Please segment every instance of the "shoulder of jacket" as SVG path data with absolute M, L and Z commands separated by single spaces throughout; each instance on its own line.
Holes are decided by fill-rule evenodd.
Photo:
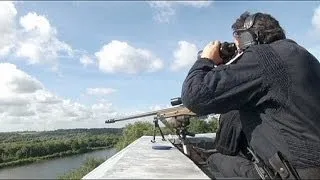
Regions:
M 241 53 L 238 53 L 235 57 L 228 61 L 225 65 L 233 64 L 237 62 L 238 58 L 239 60 L 243 54 L 243 52 L 239 52 Z

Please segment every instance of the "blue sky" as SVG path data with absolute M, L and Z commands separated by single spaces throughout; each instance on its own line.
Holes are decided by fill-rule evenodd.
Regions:
M 320 51 L 320 2 L 247 2 L 227 1 L 193 2 L 189 1 L 171 2 L 162 1 L 156 2 L 133 1 L 129 2 L 122 1 L 116 2 L 101 1 L 95 2 L 65 2 L 61 1 L 27 2 L 20 1 L 13 3 L 1 3 L 5 18 L 0 18 L 0 24 L 10 28 L 0 28 L 4 38 L 0 40 L 0 53 L 1 65 L 8 75 L 2 83 L 5 94 L 0 99 L 3 103 L 2 121 L 5 125 L 0 131 L 25 130 L 44 130 L 60 128 L 93 127 L 103 127 L 105 118 L 115 116 L 119 113 L 145 111 L 169 105 L 170 98 L 180 96 L 181 86 L 187 72 L 195 60 L 196 52 L 204 47 L 211 40 L 232 41 L 231 25 L 244 11 L 269 13 L 278 19 L 288 36 L 318 56 Z M 35 87 L 31 92 L 16 91 L 5 84 L 10 81 L 15 87 L 23 90 Z M 11 101 L 18 102 L 25 102 L 22 106 L 12 105 Z M 26 125 L 33 121 L 37 125 Z M 10 47 L 6 52 L 1 50 Z M 54 98 L 56 103 L 50 103 Z M 13 97 L 19 97 L 16 101 Z

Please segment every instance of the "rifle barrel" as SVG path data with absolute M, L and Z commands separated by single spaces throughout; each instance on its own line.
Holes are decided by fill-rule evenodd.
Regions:
M 138 115 L 134 115 L 121 118 L 117 118 L 106 120 L 105 123 L 113 123 L 118 121 L 122 121 L 132 119 L 144 117 L 155 115 L 158 115 L 156 114 L 168 111 L 172 111 L 180 109 L 184 107 L 183 105 L 179 105 L 179 106 L 163 109 L 149 112 L 137 114 Z

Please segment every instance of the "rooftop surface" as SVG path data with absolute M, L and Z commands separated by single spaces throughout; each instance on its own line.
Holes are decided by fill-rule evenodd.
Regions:
M 160 136 L 156 136 L 156 143 L 151 143 L 152 136 L 143 136 L 132 143 L 107 160 L 88 174 L 83 177 L 83 179 L 210 179 L 201 169 L 188 158 L 168 141 L 162 141 Z M 171 146 L 172 148 L 168 150 L 157 150 L 152 148 L 152 146 L 160 146 Z

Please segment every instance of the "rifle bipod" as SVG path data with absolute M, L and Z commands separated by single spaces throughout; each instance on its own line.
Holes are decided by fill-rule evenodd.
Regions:
M 158 128 L 162 137 L 162 141 L 166 141 L 166 139 L 165 139 L 162 131 L 159 125 L 158 121 L 158 117 L 154 117 L 153 123 L 154 121 L 153 135 L 153 139 L 151 141 L 153 144 L 155 142 L 156 130 Z
M 184 154 L 188 155 L 189 157 L 190 155 L 190 150 L 189 150 L 191 146 L 187 138 L 187 135 L 190 136 L 194 137 L 195 135 L 196 134 L 187 131 L 186 126 L 184 126 L 180 129 L 179 129 L 176 131 L 179 138 L 180 139 Z

